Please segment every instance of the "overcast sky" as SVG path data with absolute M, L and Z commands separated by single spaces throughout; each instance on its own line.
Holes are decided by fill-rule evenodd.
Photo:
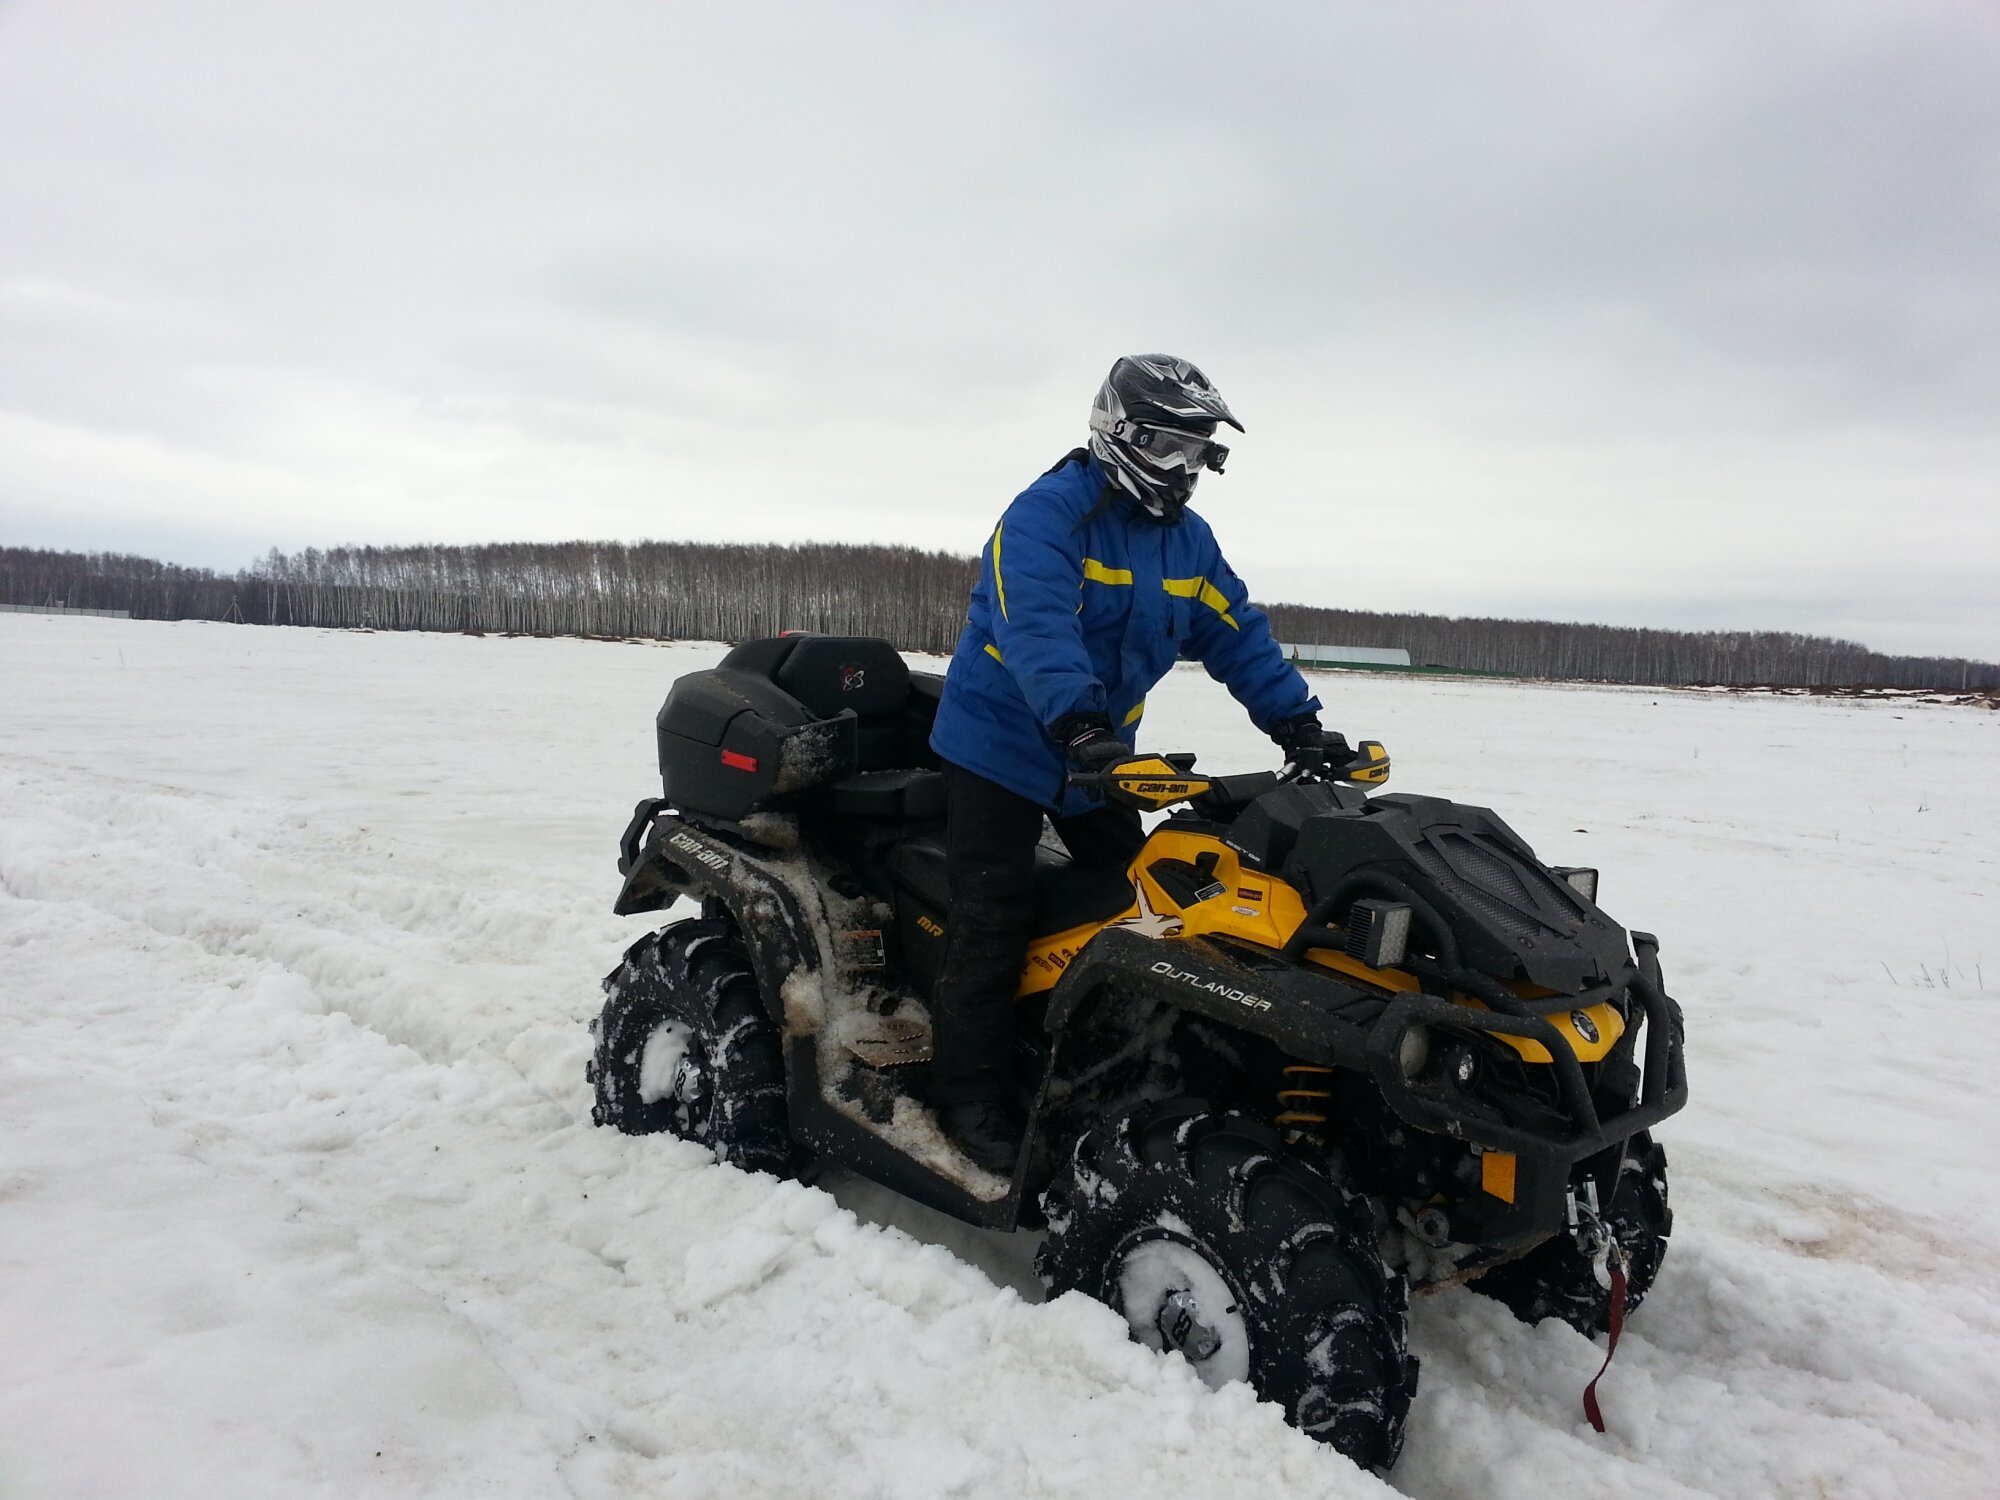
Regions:
M 0 0 L 0 543 L 132 551 L 234 571 L 273 546 L 591 537 L 881 541 L 974 552 L 1006 500 L 1081 438 L 1091 395 L 1116 354 L 1162 350 L 1202 363 L 1249 428 L 1195 499 L 1258 597 L 1329 605 L 1832 633 L 1890 650 L 2000 658 L 2000 6 L 1991 0 L 1686 4 L 577 4 Z

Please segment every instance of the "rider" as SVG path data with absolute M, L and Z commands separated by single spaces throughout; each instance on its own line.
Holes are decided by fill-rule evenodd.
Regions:
M 1011 1171 L 1022 1135 L 1013 1072 L 1013 1003 L 1032 930 L 1034 857 L 1046 815 L 1078 864 L 1123 868 L 1145 838 L 1136 812 L 1067 784 L 1069 772 L 1101 772 L 1130 757 L 1147 691 L 1182 657 L 1199 659 L 1296 764 L 1345 764 L 1353 756 L 1342 736 L 1323 731 L 1314 698 L 1221 554 L 1206 522 L 1185 507 L 1202 468 L 1221 472 L 1229 450 L 1212 440 L 1220 422 L 1244 430 L 1206 375 L 1186 360 L 1153 353 L 1117 360 L 1090 410 L 1088 447 L 1073 450 L 1013 500 L 989 538 L 930 741 L 945 763 L 948 798 L 947 868 L 951 899 L 942 972 L 934 996 L 933 1100 L 943 1129 L 982 1167 Z

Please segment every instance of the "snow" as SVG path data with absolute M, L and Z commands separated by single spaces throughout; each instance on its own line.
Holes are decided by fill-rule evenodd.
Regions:
M 1175 1295 L 1189 1296 L 1217 1346 L 1203 1358 L 1195 1351 L 1205 1383 L 1218 1388 L 1229 1381 L 1249 1379 L 1250 1351 L 1246 1321 L 1237 1309 L 1238 1297 L 1204 1253 L 1170 1237 L 1141 1242 L 1126 1253 L 1118 1269 L 1120 1294 L 1133 1337 L 1153 1350 L 1165 1347 L 1158 1316 Z M 1185 1235 L 1185 1228 L 1174 1223 L 1170 1214 L 1159 1219 L 1162 1228 Z
M 675 1097 L 691 1034 L 686 1026 L 676 1021 L 657 1027 L 642 1048 L 638 1080 L 638 1094 L 641 1101 L 648 1104 Z
M 582 1070 L 599 979 L 648 920 L 610 917 L 616 839 L 637 799 L 657 789 L 651 719 L 669 682 L 720 648 L 306 631 L 15 615 L 0 617 L 0 1496 L 501 1496 L 1380 1496 L 1390 1489 L 1292 1432 L 1239 1384 L 1210 1393 L 1184 1363 L 1129 1343 L 1122 1318 L 1077 1296 L 1039 1306 L 1027 1237 L 969 1231 L 850 1178 L 811 1188 L 732 1171 L 685 1143 L 592 1129 Z M 1578 1402 L 1602 1351 L 1560 1324 L 1531 1329 L 1463 1290 L 1416 1299 L 1411 1344 L 1426 1363 L 1394 1489 L 1438 1500 L 1563 1496 L 1990 1496 L 2000 1443 L 2000 1200 L 1991 1163 L 2000 997 L 1995 911 L 2000 715 L 1969 708 L 1324 674 L 1315 683 L 1337 727 L 1386 740 L 1397 759 L 1393 785 L 1493 806 L 1550 861 L 1601 867 L 1606 909 L 1660 936 L 1668 984 L 1687 1007 L 1693 1104 L 1665 1127 L 1678 1223 L 1665 1268 L 1601 1389 L 1611 1432 L 1591 1434 Z M 1186 670 L 1153 694 L 1147 730 L 1223 769 L 1276 761 L 1214 683 Z

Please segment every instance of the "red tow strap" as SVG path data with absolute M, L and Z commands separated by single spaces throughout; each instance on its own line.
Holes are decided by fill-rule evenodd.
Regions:
M 1583 1399 L 1584 1411 L 1594 1430 L 1601 1435 L 1607 1431 L 1596 1393 L 1597 1385 L 1608 1369 L 1617 1348 L 1626 1309 L 1627 1279 L 1621 1257 L 1615 1260 L 1610 1272 L 1609 1304 L 1608 1311 L 1609 1341 L 1605 1359 L 1598 1372 L 1586 1388 Z

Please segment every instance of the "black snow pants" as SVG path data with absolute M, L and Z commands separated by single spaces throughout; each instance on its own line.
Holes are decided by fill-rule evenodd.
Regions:
M 1014 1097 L 1014 1004 L 1032 931 L 1035 906 L 1034 857 L 1043 830 L 1043 807 L 960 766 L 945 763 L 948 801 L 947 864 L 950 898 L 942 969 L 933 999 L 932 1097 L 936 1105 L 1005 1101 Z M 1074 860 L 1083 867 L 1124 868 L 1143 845 L 1144 833 L 1137 810 L 1108 804 L 1073 817 L 1054 818 L 1053 827 Z

